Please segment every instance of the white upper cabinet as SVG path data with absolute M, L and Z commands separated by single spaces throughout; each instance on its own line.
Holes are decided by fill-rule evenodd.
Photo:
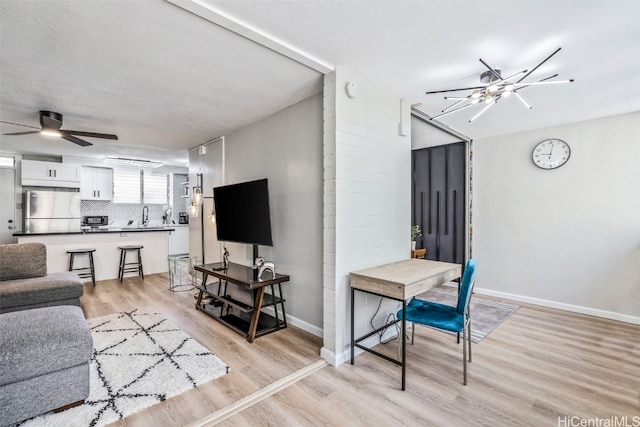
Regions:
M 76 165 L 71 165 L 60 163 L 56 163 L 28 160 L 22 160 L 21 165 L 21 184 L 24 186 L 38 186 L 57 187 L 80 188 L 80 167 Z
M 81 167 L 81 180 L 80 191 L 82 200 L 113 200 L 113 170 L 108 168 L 88 167 Z

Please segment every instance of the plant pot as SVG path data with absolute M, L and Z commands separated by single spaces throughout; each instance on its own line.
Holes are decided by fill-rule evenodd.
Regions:
M 411 250 L 415 250 L 416 248 L 416 241 L 411 241 Z

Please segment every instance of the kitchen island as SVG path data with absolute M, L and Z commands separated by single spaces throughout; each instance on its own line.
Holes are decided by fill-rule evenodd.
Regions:
M 76 249 L 95 248 L 94 263 L 96 280 L 117 279 L 121 252 L 117 246 L 128 245 L 143 245 L 141 252 L 144 270 L 145 274 L 163 273 L 168 271 L 167 259 L 169 242 L 169 235 L 176 228 L 170 227 L 131 227 L 84 229 L 73 231 L 29 232 L 21 232 L 13 233 L 19 243 L 38 242 L 45 244 L 47 251 L 47 271 L 50 273 L 67 271 L 69 264 L 67 250 Z M 85 257 L 78 257 L 74 264 L 75 269 L 89 264 Z

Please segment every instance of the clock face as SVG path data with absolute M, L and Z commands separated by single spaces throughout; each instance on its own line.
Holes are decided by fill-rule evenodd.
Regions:
M 554 169 L 563 165 L 568 161 L 571 152 L 569 146 L 565 141 L 558 139 L 547 139 L 537 144 L 532 153 L 532 158 L 535 165 L 543 169 Z

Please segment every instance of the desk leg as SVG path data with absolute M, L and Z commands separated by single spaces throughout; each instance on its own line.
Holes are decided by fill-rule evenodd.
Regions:
M 351 335 L 351 349 L 350 347 L 351 355 L 351 363 L 353 366 L 354 362 L 354 348 L 355 344 L 354 337 L 354 305 L 355 307 L 354 298 L 355 292 L 354 288 L 351 288 L 351 327 L 350 325 L 351 331 L 350 329 Z
M 406 386 L 405 382 L 406 374 L 406 300 L 402 300 L 402 311 L 403 315 L 402 324 L 402 382 L 402 390 L 405 391 Z M 413 327 L 415 328 L 415 324 Z
M 265 290 L 265 286 L 258 288 L 256 298 L 254 304 L 254 311 L 252 315 L 249 331 L 247 339 L 251 344 L 254 341 L 257 330 L 258 322 L 261 309 L 263 302 Z

